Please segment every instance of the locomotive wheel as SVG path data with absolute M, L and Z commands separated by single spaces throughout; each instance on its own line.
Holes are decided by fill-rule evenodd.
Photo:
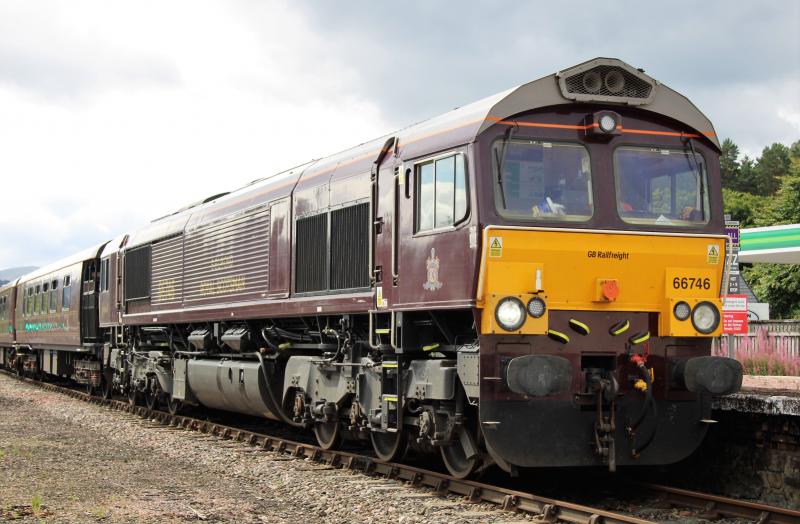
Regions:
M 108 377 L 103 376 L 101 380 L 101 395 L 103 399 L 110 399 L 113 394 L 113 386 L 112 381 L 107 378 Z
M 157 409 L 159 404 L 158 399 L 159 393 L 151 391 L 147 391 L 145 394 L 145 402 L 146 406 L 149 410 L 153 410 Z
M 480 455 L 477 454 L 470 458 L 467 458 L 458 434 L 456 435 L 451 444 L 439 446 L 442 459 L 447 469 L 451 475 L 459 479 L 466 478 L 475 471 L 480 461 Z M 463 428 L 459 431 L 466 431 Z
M 333 421 L 329 422 L 316 422 L 314 425 L 314 432 L 318 443 L 321 448 L 328 450 L 338 447 L 341 442 L 340 428 L 341 426 L 338 421 Z
M 405 455 L 407 448 L 407 436 L 405 430 L 401 429 L 396 432 L 381 432 L 371 431 L 370 436 L 374 452 L 381 461 L 390 462 L 399 460 Z
M 181 409 L 183 405 L 181 401 L 170 396 L 166 402 L 168 412 L 172 415 L 177 415 Z
M 139 394 L 138 392 L 133 386 L 129 385 L 129 388 L 127 396 L 129 405 L 134 406 L 138 404 L 139 402 Z

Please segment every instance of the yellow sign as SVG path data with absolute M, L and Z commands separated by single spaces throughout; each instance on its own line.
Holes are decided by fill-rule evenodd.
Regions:
M 707 255 L 706 260 L 708 264 L 718 264 L 720 255 L 718 246 L 714 244 L 707 244 Z
M 489 244 L 489 257 L 502 257 L 503 247 L 503 237 L 490 237 Z

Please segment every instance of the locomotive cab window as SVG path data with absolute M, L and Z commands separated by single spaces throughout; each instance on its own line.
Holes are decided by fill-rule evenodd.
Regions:
M 515 138 L 508 140 L 498 140 L 493 144 L 492 161 L 495 184 L 495 201 L 499 213 L 506 218 L 520 220 L 585 222 L 592 217 L 593 209 L 591 171 L 589 154 L 585 147 L 576 143 L 542 141 L 529 139 Z
M 417 231 L 421 232 L 448 227 L 457 224 L 467 217 L 467 194 L 464 155 L 460 153 L 428 161 L 415 166 L 417 201 Z
M 617 204 L 618 214 L 626 222 L 633 224 L 680 227 L 692 227 L 706 224 L 709 220 L 709 210 L 707 174 L 703 157 L 689 149 L 685 150 L 632 147 L 620 147 L 614 152 Z

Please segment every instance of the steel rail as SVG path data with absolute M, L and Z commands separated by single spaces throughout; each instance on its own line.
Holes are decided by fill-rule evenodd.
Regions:
M 644 488 L 658 496 L 662 500 L 668 504 L 702 510 L 703 516 L 709 519 L 717 519 L 723 517 L 743 518 L 752 520 L 761 524 L 800 524 L 800 511 L 741 500 L 705 493 L 667 486 L 647 483 L 636 484 Z
M 653 521 L 551 498 L 469 480 L 460 480 L 449 475 L 404 464 L 381 462 L 370 456 L 339 450 L 326 450 L 314 445 L 182 415 L 175 415 L 118 400 L 92 396 L 85 392 L 17 375 L 6 370 L 0 370 L 4 374 L 46 390 L 64 394 L 83 401 L 139 416 L 165 425 L 196 431 L 257 446 L 265 450 L 286 453 L 299 459 L 307 459 L 334 467 L 352 470 L 370 476 L 379 476 L 409 482 L 412 486 L 433 488 L 439 496 L 451 494 L 464 496 L 470 503 L 487 502 L 499 505 L 503 510 L 528 513 L 536 516 L 542 522 L 567 522 L 579 524 L 649 524 Z M 762 524 L 800 524 L 800 511 L 649 483 L 636 484 L 646 489 L 666 503 L 703 511 L 703 515 L 747 518 Z

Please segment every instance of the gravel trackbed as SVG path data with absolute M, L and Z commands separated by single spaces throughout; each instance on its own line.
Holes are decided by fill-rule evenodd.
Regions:
M 396 523 L 437 522 L 526 522 L 526 516 L 505 512 L 490 504 L 468 504 L 456 497 L 438 498 L 430 490 L 413 488 L 400 482 L 369 477 L 195 432 L 163 426 L 138 417 L 89 404 L 0 375 L 0 521 L 31 522 L 253 522 L 257 523 L 344 522 L 392 522 Z

